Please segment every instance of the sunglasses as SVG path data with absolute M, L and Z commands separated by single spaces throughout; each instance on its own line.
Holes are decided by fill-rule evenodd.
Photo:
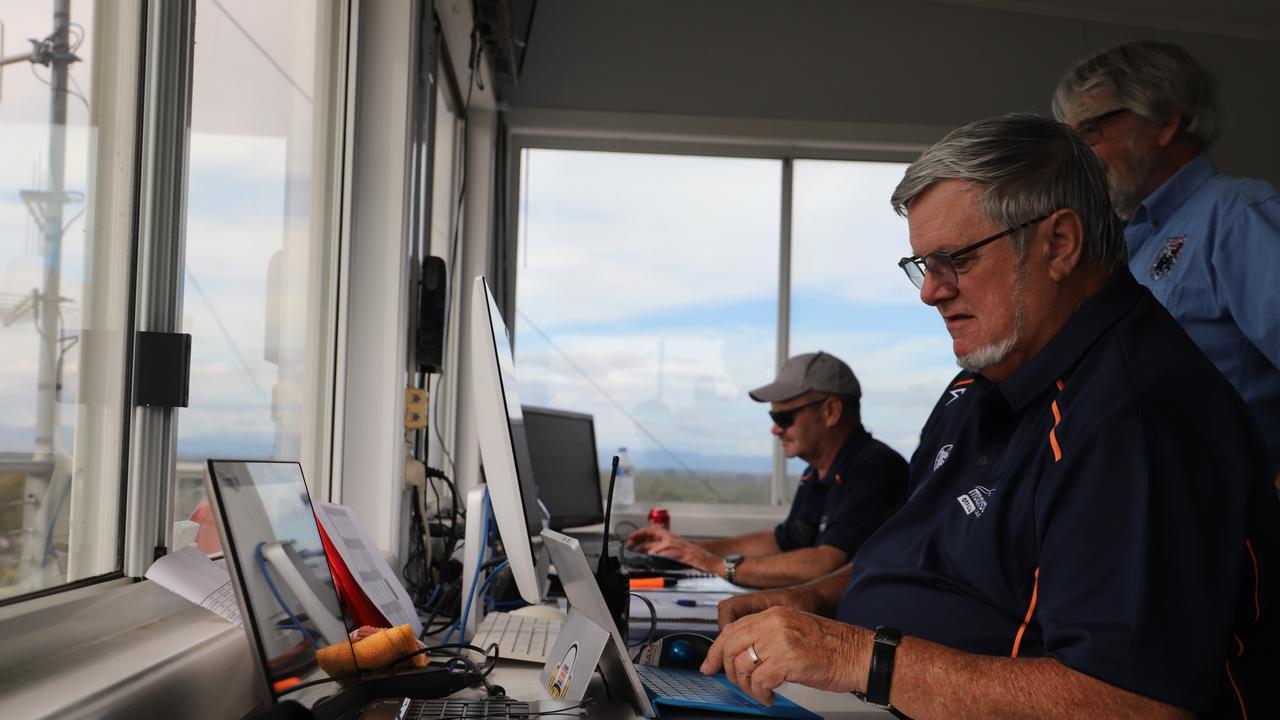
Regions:
M 773 422 L 780 428 L 786 429 L 795 423 L 795 417 L 798 412 L 804 409 L 824 402 L 826 398 L 822 398 L 803 405 L 784 410 L 772 411 L 768 413 Z

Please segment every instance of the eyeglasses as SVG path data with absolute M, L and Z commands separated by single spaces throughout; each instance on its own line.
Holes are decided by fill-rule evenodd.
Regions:
M 958 269 L 955 260 L 999 239 L 1051 217 L 1053 212 L 1045 215 L 1007 229 L 1001 232 L 950 253 L 938 252 L 931 253 L 923 257 L 915 256 L 900 259 L 898 265 L 916 288 L 922 289 L 926 273 L 932 276 L 936 283 L 951 289 L 956 286 Z M 967 267 L 967 263 L 961 263 L 960 269 Z
M 794 424 L 796 415 L 799 411 L 812 406 L 820 404 L 826 400 L 825 396 L 824 398 L 802 405 L 784 410 L 772 411 L 768 413 L 773 422 L 780 428 L 785 430 Z
M 1104 139 L 1102 127 L 1106 121 L 1125 112 L 1129 112 L 1128 108 L 1120 107 L 1087 118 L 1077 123 L 1075 129 L 1078 135 L 1090 146 L 1096 145 Z

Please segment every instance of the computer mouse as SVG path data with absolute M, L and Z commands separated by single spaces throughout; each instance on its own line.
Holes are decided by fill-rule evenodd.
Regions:
M 710 638 L 699 634 L 687 632 L 681 632 L 668 635 L 650 644 L 641 654 L 643 664 L 696 670 L 700 667 L 714 641 Z
M 509 614 L 517 616 L 522 616 L 553 621 L 563 622 L 566 618 L 566 614 L 557 608 L 549 605 L 530 605 L 512 610 Z

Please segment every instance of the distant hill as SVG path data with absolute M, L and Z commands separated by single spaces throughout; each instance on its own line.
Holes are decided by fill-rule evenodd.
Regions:
M 770 474 L 772 470 L 772 454 L 746 455 L 712 454 L 685 449 L 673 449 L 671 454 L 661 450 L 627 448 L 636 466 L 638 472 L 672 470 L 684 470 L 686 465 L 689 469 L 700 472 L 735 474 Z M 598 449 L 600 467 L 608 468 L 617 448 Z M 762 442 L 762 450 L 768 450 L 769 446 L 766 442 Z M 679 462 L 672 458 L 672 454 L 679 458 Z

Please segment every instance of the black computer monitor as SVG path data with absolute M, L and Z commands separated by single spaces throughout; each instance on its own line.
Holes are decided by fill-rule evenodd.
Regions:
M 603 504 L 593 418 L 589 414 L 525 405 L 523 409 L 524 427 L 539 497 L 550 513 L 549 526 L 555 530 L 601 523 L 604 519 Z

